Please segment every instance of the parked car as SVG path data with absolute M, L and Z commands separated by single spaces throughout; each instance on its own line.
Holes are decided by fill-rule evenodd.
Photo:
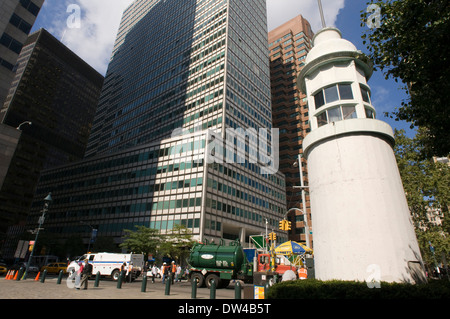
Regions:
M 2 265 L 1 267 L 0 265 L 0 275 L 2 275 L 6 274 L 8 270 L 7 267 Z
M 62 270 L 64 274 L 67 272 L 67 263 L 63 262 L 60 262 L 56 263 L 51 263 L 45 266 L 41 267 L 41 270 L 39 271 L 44 272 L 46 269 L 48 274 L 53 273 L 60 274 L 58 273 Z

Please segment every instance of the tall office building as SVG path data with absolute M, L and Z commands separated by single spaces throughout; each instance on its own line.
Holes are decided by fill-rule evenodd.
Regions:
M 116 243 L 120 242 L 124 229 L 134 229 L 134 225 L 142 225 L 168 233 L 177 225 L 185 225 L 197 239 L 239 239 L 243 242 L 253 235 L 277 228 L 279 220 L 285 211 L 285 189 L 284 176 L 277 172 L 276 139 L 269 134 L 272 127 L 270 92 L 270 74 L 267 45 L 266 2 L 258 0 L 241 1 L 235 0 L 173 0 L 159 1 L 137 0 L 125 10 L 106 76 L 87 150 L 86 157 L 83 161 L 46 171 L 42 176 L 33 207 L 33 217 L 30 222 L 37 222 L 43 198 L 51 191 L 54 199 L 44 228 L 62 240 L 74 235 L 83 237 L 86 244 L 92 227 L 98 229 L 98 236 L 113 237 Z M 224 142 L 229 148 L 225 151 L 222 147 Z
M 17 70 L 5 102 L 0 111 L 0 123 L 15 129 L 20 127 L 21 133 L 16 149 L 6 169 L 4 181 L 0 188 L 0 229 L 3 233 L 7 227 L 25 219 L 30 209 L 41 170 L 83 159 L 104 77 L 100 74 L 45 30 L 42 29 L 30 35 L 24 46 L 18 59 Z
M 301 176 L 298 165 L 299 155 L 303 152 L 302 147 L 303 140 L 310 130 L 308 105 L 306 95 L 298 91 L 296 86 L 297 76 L 305 64 L 304 62 L 311 47 L 311 42 L 313 35 L 309 22 L 300 15 L 269 32 L 269 41 L 272 95 L 273 125 L 280 128 L 280 170 L 285 174 L 286 184 L 287 208 L 289 212 L 288 217 L 292 224 L 292 228 L 289 234 L 289 239 L 305 243 L 309 239 L 307 245 L 311 245 L 312 236 L 306 236 L 312 223 L 309 209 L 309 195 L 305 196 L 305 203 L 303 207 L 301 190 L 293 186 L 300 186 L 300 180 Z M 301 159 L 303 172 L 304 184 L 307 185 L 306 160 Z M 308 215 L 306 221 L 303 209 L 306 208 Z M 292 164 L 296 163 L 297 167 Z
M 15 66 L 23 45 L 27 39 L 38 14 L 45 0 L 0 0 L 0 88 L 0 106 L 2 105 L 8 93 L 11 82 L 15 74 Z

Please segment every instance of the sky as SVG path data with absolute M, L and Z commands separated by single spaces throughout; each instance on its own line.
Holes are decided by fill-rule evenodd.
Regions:
M 36 21 L 32 31 L 44 28 L 52 34 L 99 72 L 105 75 L 123 11 L 134 0 L 45 0 L 44 5 Z M 360 50 L 367 53 L 367 49 L 362 43 L 361 35 L 366 31 L 367 26 L 361 27 L 361 12 L 367 10 L 367 0 L 322 0 L 326 25 L 337 27 L 341 31 L 344 38 L 352 42 Z M 394 128 L 406 130 L 409 136 L 414 136 L 414 131 L 409 129 L 410 124 L 402 121 L 395 121 L 384 116 L 384 112 L 391 112 L 401 105 L 401 101 L 408 98 L 398 83 L 392 79 L 386 80 L 381 72 L 376 71 L 369 82 L 372 92 L 372 101 L 377 111 L 377 118 L 386 122 Z M 268 27 L 269 31 L 279 26 L 300 14 L 309 21 L 314 32 L 320 30 L 322 25 L 317 0 L 267 0 Z

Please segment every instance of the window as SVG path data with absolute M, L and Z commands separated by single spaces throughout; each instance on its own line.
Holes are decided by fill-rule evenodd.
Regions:
M 371 109 L 366 107 L 365 109 L 366 117 L 369 118 L 375 119 L 375 117 L 374 113 Z
M 351 84 L 345 84 L 341 83 L 324 88 L 314 95 L 315 101 L 315 106 L 317 110 L 326 103 L 330 103 L 341 100 L 352 100 L 354 97 L 352 91 Z
M 341 100 L 348 99 L 352 99 L 354 98 L 352 92 L 351 85 L 349 84 L 339 84 L 339 90 L 340 98 Z
M 369 91 L 365 88 L 361 86 L 360 85 L 362 97 L 364 102 L 369 103 L 370 103 L 370 95 Z
M 315 101 L 315 105 L 316 109 L 317 109 L 324 105 L 325 103 L 323 92 L 322 89 L 321 91 L 317 93 L 314 97 Z
M 332 87 L 325 88 L 324 90 L 326 101 L 326 103 L 330 103 L 339 100 L 339 98 L 337 88 L 336 86 L 332 86 Z
M 325 112 L 327 111 L 323 112 L 318 115 L 317 114 L 318 127 L 320 127 L 324 125 L 328 124 L 327 116 L 327 112 Z
M 324 126 L 325 125 L 329 123 L 355 118 L 357 118 L 355 106 L 353 105 L 343 105 L 345 106 L 340 106 L 331 108 L 326 110 L 327 111 L 322 112 L 315 117 L 317 117 L 318 127 Z
M 355 106 L 342 106 L 343 119 L 346 120 L 346 119 L 350 119 L 357 118 L 357 116 Z
M 341 108 L 339 107 L 335 108 L 332 108 L 328 110 L 327 109 L 328 114 L 328 118 L 329 122 L 334 122 L 341 121 L 342 119 L 342 115 Z

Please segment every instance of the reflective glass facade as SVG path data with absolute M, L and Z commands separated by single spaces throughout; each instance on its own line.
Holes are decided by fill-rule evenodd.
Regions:
M 34 206 L 36 220 L 44 193 L 51 191 L 54 199 L 47 227 L 63 238 L 75 233 L 88 238 L 90 228 L 79 224 L 80 219 L 99 229 L 99 236 L 112 236 L 118 243 L 125 229 L 133 229 L 134 225 L 144 225 L 167 233 L 177 224 L 186 225 L 198 239 L 215 239 L 219 238 L 248 240 L 248 236 L 265 232 L 266 220 L 270 229 L 276 228 L 285 211 L 285 189 L 284 176 L 277 172 L 267 174 L 258 161 L 253 161 L 249 155 L 259 143 L 251 139 L 245 146 L 236 138 L 231 139 L 231 145 L 236 151 L 231 161 L 220 160 L 220 155 L 231 155 L 213 142 L 228 137 L 229 130 L 272 129 L 265 1 L 205 0 L 185 0 L 147 1 L 137 0 L 124 13 L 105 81 L 87 150 L 86 158 L 80 163 L 47 171 L 43 174 Z M 266 157 L 275 153 L 270 137 L 260 145 L 263 163 Z
M 271 73 L 271 80 L 273 115 L 273 125 L 280 128 L 280 169 L 285 175 L 286 181 L 287 209 L 297 208 L 303 210 L 301 190 L 293 187 L 300 185 L 300 169 L 292 164 L 298 160 L 298 155 L 303 152 L 302 146 L 304 137 L 310 132 L 310 121 L 306 95 L 298 91 L 296 84 L 297 77 L 304 64 L 306 57 L 311 48 L 313 34 L 309 22 L 300 15 L 270 31 L 268 36 Z M 300 242 L 306 242 L 304 216 L 302 212 L 294 209 L 287 217 L 292 223 L 292 229 L 289 233 L 289 239 Z M 302 159 L 302 168 L 305 186 L 307 183 L 306 160 Z M 308 220 L 311 227 L 311 218 L 309 208 L 309 193 L 305 197 L 305 204 L 309 215 Z
M 31 34 L 25 43 L 17 62 L 17 71 L 0 114 L 2 124 L 15 128 L 20 126 L 22 131 L 17 148 L 8 166 L 3 183 L 0 188 L 0 232 L 6 232 L 7 227 L 24 221 L 30 209 L 41 170 L 83 159 L 96 107 L 103 83 L 104 77 L 76 55 L 45 30 L 42 29 Z M 20 124 L 31 121 L 32 125 Z

